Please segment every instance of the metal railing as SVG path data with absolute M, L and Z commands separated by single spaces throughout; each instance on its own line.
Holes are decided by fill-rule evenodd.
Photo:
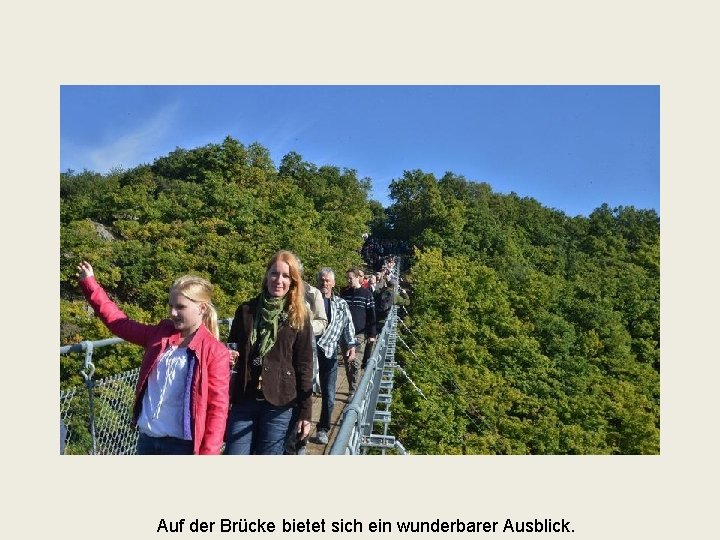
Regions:
M 125 342 L 120 338 L 110 338 L 96 341 L 84 341 L 77 344 L 60 347 L 60 354 L 84 353 L 84 361 L 81 373 L 84 379 L 87 396 L 87 401 L 79 400 L 80 390 L 77 386 L 60 391 L 61 453 L 118 454 L 135 454 L 137 435 L 131 427 L 131 414 L 139 368 L 131 370 L 99 380 L 94 380 L 95 366 L 92 361 L 93 353 L 98 348 Z
M 390 421 L 390 406 L 392 398 L 393 375 L 396 365 L 394 360 L 397 317 L 396 312 L 397 308 L 393 305 L 377 341 L 352 400 L 345 407 L 336 438 L 330 450 L 330 454 L 335 455 L 349 454 L 356 455 L 368 452 L 372 449 L 377 449 L 382 453 L 393 449 L 402 454 L 406 453 L 404 447 L 393 436 L 388 434 L 388 428 Z

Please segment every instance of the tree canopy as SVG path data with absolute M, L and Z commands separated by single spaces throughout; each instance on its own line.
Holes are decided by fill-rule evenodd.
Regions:
M 399 347 L 397 356 L 428 399 L 421 398 L 410 384 L 402 385 L 394 402 L 393 431 L 409 448 L 421 453 L 643 454 L 659 452 L 659 216 L 653 211 L 603 205 L 587 217 L 572 217 L 542 206 L 533 199 L 493 193 L 489 185 L 470 182 L 449 172 L 439 180 L 421 171 L 408 171 L 390 185 L 394 202 L 387 211 L 393 232 L 415 246 L 408 277 L 413 297 L 405 339 L 412 352 Z

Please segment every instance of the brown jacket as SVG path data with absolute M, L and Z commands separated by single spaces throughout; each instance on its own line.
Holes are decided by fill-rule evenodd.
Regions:
M 280 324 L 276 341 L 264 359 L 262 369 L 262 389 L 265 399 L 271 404 L 276 406 L 299 405 L 299 420 L 310 420 L 312 411 L 313 341 L 312 327 L 308 319 L 302 331 L 295 330 L 286 322 Z M 237 342 L 239 355 L 235 368 L 236 372 L 231 390 L 232 402 L 237 403 L 254 395 L 252 386 L 250 365 L 253 348 L 250 342 L 258 300 L 257 298 L 238 306 L 229 333 L 228 342 Z

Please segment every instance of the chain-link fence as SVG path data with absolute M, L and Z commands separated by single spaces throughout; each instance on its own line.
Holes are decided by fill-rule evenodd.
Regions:
M 65 440 L 65 454 L 101 454 L 124 455 L 136 453 L 137 433 L 131 426 L 131 417 L 135 387 L 139 372 L 139 367 L 98 381 L 93 381 L 84 389 L 76 387 L 61 392 L 60 399 L 61 419 L 67 429 Z

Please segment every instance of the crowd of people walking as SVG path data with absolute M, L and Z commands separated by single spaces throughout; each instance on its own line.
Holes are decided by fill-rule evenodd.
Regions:
M 92 266 L 84 260 L 77 267 L 78 284 L 97 315 L 113 334 L 144 348 L 134 399 L 132 422 L 138 432 L 137 454 L 303 454 L 312 429 L 312 399 L 314 391 L 322 396 L 314 440 L 320 444 L 328 444 L 336 393 L 339 356 L 344 364 L 351 399 L 392 303 L 405 304 L 410 300 L 398 284 L 394 255 L 385 256 L 379 269 L 366 276 L 363 268 L 352 267 L 345 272 L 347 286 L 336 294 L 336 272 L 328 266 L 317 272 L 316 287 L 305 280 L 302 263 L 292 251 L 280 250 L 269 259 L 260 291 L 236 309 L 226 343 L 220 341 L 217 313 L 212 301 L 212 285 L 205 279 L 190 275 L 177 278 L 169 288 L 169 318 L 152 325 L 131 320 L 110 298 L 96 279 Z

